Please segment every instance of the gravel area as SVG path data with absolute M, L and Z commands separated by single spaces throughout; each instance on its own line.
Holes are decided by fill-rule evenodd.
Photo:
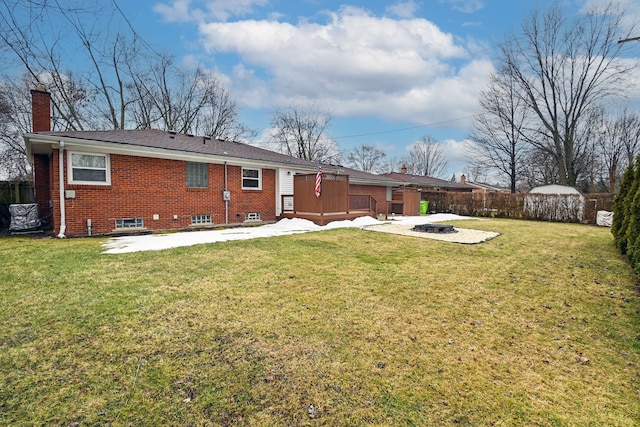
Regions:
M 412 231 L 413 225 L 405 224 L 384 223 L 379 225 L 369 225 L 362 228 L 365 230 L 372 231 L 430 239 L 455 243 L 470 244 L 476 244 L 485 242 L 499 235 L 498 232 L 484 231 L 454 227 L 455 233 L 433 233 Z

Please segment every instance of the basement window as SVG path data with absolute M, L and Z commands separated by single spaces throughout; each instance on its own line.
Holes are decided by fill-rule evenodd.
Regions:
M 124 229 L 143 228 L 144 226 L 143 218 L 119 218 L 115 220 L 116 229 Z
M 205 224 L 211 224 L 212 222 L 212 218 L 210 214 L 206 214 L 204 215 L 194 215 L 191 217 L 192 221 L 191 220 L 192 225 Z
M 70 184 L 110 185 L 110 160 L 108 154 L 98 154 L 90 153 L 70 152 L 68 156 L 68 180 Z
M 245 221 L 258 221 L 261 219 L 260 214 L 261 213 L 247 213 L 245 216 Z
M 254 169 L 242 168 L 242 189 L 246 189 L 261 190 L 261 169 Z

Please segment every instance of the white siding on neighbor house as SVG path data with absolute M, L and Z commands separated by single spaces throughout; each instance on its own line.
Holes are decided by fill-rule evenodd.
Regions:
M 294 195 L 294 176 L 297 171 L 290 169 L 278 168 L 277 180 L 276 185 L 277 185 L 276 200 L 276 214 L 277 216 L 281 214 L 283 209 L 282 204 L 282 195 Z

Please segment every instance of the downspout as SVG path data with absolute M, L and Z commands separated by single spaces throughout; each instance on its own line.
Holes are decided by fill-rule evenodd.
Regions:
M 224 165 L 224 185 L 225 195 L 227 191 L 228 193 L 228 182 L 227 167 L 227 163 L 225 160 Z M 225 224 L 228 225 L 229 201 L 227 197 L 225 197 L 225 198 Z
M 60 214 L 60 229 L 57 238 L 65 238 L 66 224 L 65 208 L 64 177 L 64 141 L 60 141 L 59 156 L 59 192 Z

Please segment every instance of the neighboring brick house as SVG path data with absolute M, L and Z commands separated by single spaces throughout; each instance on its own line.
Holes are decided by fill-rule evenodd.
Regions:
M 433 192 L 472 192 L 475 188 L 463 182 L 459 183 L 426 176 L 408 174 L 406 166 L 402 168 L 400 173 L 394 172 L 381 175 L 404 183 L 420 190 L 423 194 Z
M 59 237 L 118 233 L 145 230 L 180 229 L 276 220 L 282 211 L 281 196 L 293 193 L 293 175 L 314 173 L 317 164 L 245 144 L 157 130 L 76 131 L 50 132 L 50 94 L 40 89 L 32 93 L 33 109 L 33 132 L 24 136 L 28 154 L 33 166 L 35 196 L 41 213 Z M 350 175 L 355 190 L 380 196 L 391 194 L 392 180 L 336 166 L 323 165 L 323 171 Z M 382 200 L 380 210 L 386 211 L 386 201 Z

